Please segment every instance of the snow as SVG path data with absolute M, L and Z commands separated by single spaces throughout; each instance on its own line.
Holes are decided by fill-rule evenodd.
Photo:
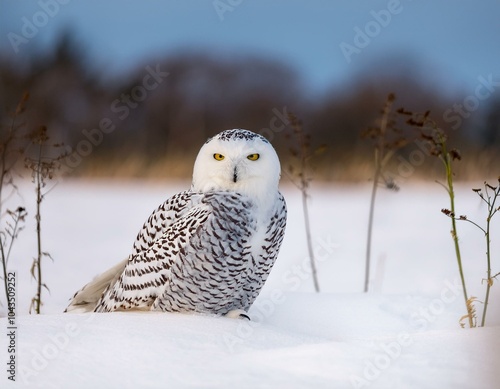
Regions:
M 68 181 L 60 182 L 46 197 L 42 210 L 44 250 L 49 251 L 55 261 L 46 260 L 43 265 L 44 279 L 50 289 L 44 296 L 43 316 L 28 315 L 28 306 L 36 288 L 28 272 L 35 252 L 32 188 L 25 182 L 20 187 L 23 198 L 10 197 L 9 206 L 26 205 L 30 215 L 14 249 L 9 269 L 16 271 L 16 383 L 7 380 L 8 319 L 0 318 L 0 387 L 87 388 L 359 388 L 493 388 L 500 366 L 500 293 L 495 284 L 492 288 L 486 328 L 460 329 L 459 320 L 465 311 L 448 220 L 439 210 L 448 206 L 446 192 L 436 184 L 407 184 L 397 193 L 381 190 L 377 199 L 374 230 L 371 293 L 363 294 L 364 249 L 370 185 L 315 185 L 310 200 L 314 243 L 322 292 L 314 294 L 304 235 L 300 194 L 292 186 L 283 189 L 289 208 L 287 232 L 279 258 L 261 294 L 250 311 L 251 321 L 199 315 L 159 313 L 61 314 L 73 292 L 127 255 L 138 230 L 151 211 L 168 196 L 187 187 L 187 183 Z M 484 235 L 466 223 L 459 223 L 459 228 L 469 295 L 483 299 L 485 288 L 480 282 L 485 275 Z M 457 212 L 482 223 L 486 211 L 470 189 L 481 184 L 461 184 L 457 190 Z M 500 242 L 492 237 L 493 266 L 497 273 Z M 498 231 L 499 221 L 493 220 L 492 231 Z M 5 316 L 6 308 L 0 306 L 0 316 Z M 480 316 L 483 306 L 478 303 L 476 307 Z

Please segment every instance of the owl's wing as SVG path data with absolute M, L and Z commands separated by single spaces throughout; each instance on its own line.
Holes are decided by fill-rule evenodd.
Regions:
M 190 191 L 183 191 L 171 197 L 159 206 L 149 217 L 139 232 L 134 243 L 133 248 L 132 257 L 148 250 L 151 246 L 170 226 L 181 218 L 185 213 L 189 211 L 194 193 Z
M 189 191 L 184 191 L 173 196 L 160 205 L 150 216 L 139 232 L 133 246 L 133 251 L 132 255 L 96 277 L 82 288 L 75 293 L 64 312 L 78 313 L 89 312 L 94 310 L 104 294 L 112 286 L 117 282 L 132 258 L 142 252 L 146 252 L 162 234 L 189 210 L 189 206 L 193 192 Z
M 270 273 L 271 270 L 277 258 L 284 236 L 287 218 L 287 209 L 285 200 L 282 194 L 279 193 L 272 215 L 266 227 L 265 232 L 259 252 L 256 256 L 256 266 L 253 268 L 249 279 L 251 287 L 248 291 L 248 298 L 247 307 L 251 306 L 259 294 Z
M 64 312 L 71 313 L 79 313 L 92 312 L 95 308 L 103 293 L 109 286 L 110 284 L 114 284 L 124 270 L 128 262 L 128 258 L 127 258 L 96 277 L 82 288 L 75 293 L 70 302 L 70 303 Z
M 119 278 L 105 290 L 95 309 L 96 312 L 106 312 L 131 309 L 142 310 L 148 310 L 170 279 L 171 267 L 175 265 L 180 252 L 189 242 L 191 238 L 206 221 L 211 213 L 211 208 L 201 202 L 202 195 L 190 193 L 183 198 L 183 207 L 178 207 L 176 211 L 166 210 L 161 206 L 152 214 L 139 234 L 134 249 L 135 255 L 131 256 Z M 167 220 L 167 224 L 160 224 Z

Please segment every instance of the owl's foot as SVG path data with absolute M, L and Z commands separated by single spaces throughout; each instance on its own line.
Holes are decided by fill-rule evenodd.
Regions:
M 236 319 L 244 319 L 251 320 L 247 313 L 244 310 L 240 309 L 234 309 L 225 314 L 225 317 Z

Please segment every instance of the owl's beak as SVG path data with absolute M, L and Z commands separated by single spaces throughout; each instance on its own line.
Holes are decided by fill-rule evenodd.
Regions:
M 238 178 L 237 171 L 237 167 L 234 167 L 233 176 L 233 182 L 236 183 Z

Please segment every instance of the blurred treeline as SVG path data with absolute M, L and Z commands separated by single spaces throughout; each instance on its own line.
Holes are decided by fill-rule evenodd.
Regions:
M 43 125 L 47 126 L 52 140 L 64 143 L 71 154 L 67 162 L 67 174 L 79 175 L 189 178 L 196 153 L 206 139 L 224 129 L 240 127 L 262 133 L 273 142 L 285 166 L 289 158 L 290 140 L 286 135 L 290 130 L 285 126 L 288 112 L 292 112 L 303 121 L 304 130 L 310 133 L 313 146 L 326 144 L 327 150 L 312 161 L 318 178 L 329 180 L 367 180 L 371 175 L 373 152 L 370 143 L 359 136 L 363 130 L 376 124 L 387 95 L 393 91 L 397 97 L 396 105 L 414 111 L 431 111 L 431 115 L 449 133 L 451 145 L 461 150 L 463 158 L 458 171 L 458 179 L 480 179 L 499 174 L 500 148 L 500 94 L 491 87 L 490 96 L 484 97 L 488 87 L 481 89 L 481 100 L 467 94 L 450 96 L 440 90 L 440 83 L 432 83 L 417 76 L 413 64 L 400 58 L 391 58 L 367 68 L 356 77 L 322 95 L 310 95 L 299 74 L 284 63 L 253 57 L 220 57 L 199 51 L 168 53 L 160 60 L 145 61 L 143 65 L 126 75 L 105 79 L 101 73 L 90 71 L 86 55 L 73 41 L 70 34 L 64 34 L 52 53 L 34 54 L 22 68 L 6 57 L 0 63 L 0 98 L 2 133 L 9 127 L 9 116 L 26 90 L 31 94 L 23 119 L 28 129 Z M 415 177 L 426 175 L 436 164 L 435 157 L 416 163 Z M 393 163 L 412 163 L 412 152 L 417 146 L 410 141 Z M 461 114 L 457 105 L 464 105 Z

